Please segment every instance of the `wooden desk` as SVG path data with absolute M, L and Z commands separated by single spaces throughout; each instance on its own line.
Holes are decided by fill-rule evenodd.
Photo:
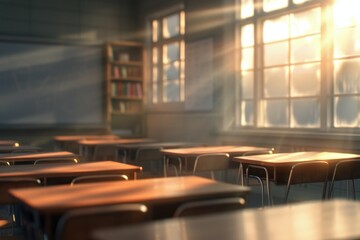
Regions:
M 19 142 L 12 140 L 0 140 L 0 146 L 18 146 L 20 145 Z
M 155 142 L 155 140 L 146 138 L 130 138 L 126 139 L 124 138 L 122 139 L 108 139 L 88 140 L 84 140 L 78 141 L 78 143 L 80 147 L 80 155 L 84 157 L 87 161 L 92 161 L 96 160 L 98 153 L 99 149 L 106 149 L 110 150 L 113 154 L 114 160 L 115 160 L 117 152 L 117 147 L 128 144 L 141 143 L 146 143 Z
M 297 240 L 304 239 L 308 240 L 331 239 L 360 239 L 360 229 L 357 224 L 360 220 L 360 202 L 341 200 L 334 200 L 332 201 L 318 201 L 261 209 L 249 209 L 203 217 L 169 219 L 147 223 L 139 225 L 105 229 L 95 231 L 93 235 L 95 240 L 131 240 L 135 239 L 150 240 L 164 240 L 175 239 L 198 240 L 220 239 L 233 240 Z
M 79 176 L 101 174 L 125 174 L 131 179 L 136 179 L 136 173 L 141 171 L 141 167 L 126 164 L 112 161 L 103 161 L 99 162 L 89 163 L 67 164 L 48 164 L 26 165 L 12 165 L 8 167 L 0 168 L 0 178 L 26 177 L 39 178 L 57 178 L 68 177 L 74 178 Z
M 244 153 L 263 151 L 269 151 L 273 149 L 269 148 L 251 146 L 206 146 L 202 147 L 181 148 L 171 149 L 165 149 L 160 151 L 164 156 L 165 162 L 167 158 L 181 158 L 185 163 L 187 169 L 193 169 L 194 159 L 201 154 L 216 153 L 228 153 L 232 157 L 245 154 Z M 164 162 L 164 174 L 166 177 L 167 173 L 166 172 L 167 164 L 168 163 Z
M 213 198 L 239 196 L 244 197 L 250 190 L 249 188 L 237 185 L 223 183 L 204 178 L 190 176 L 188 177 L 156 178 L 131 181 L 125 181 L 120 183 L 103 183 L 81 184 L 72 187 L 62 185 L 43 188 L 17 189 L 10 190 L 10 195 L 17 201 L 38 214 L 44 219 L 44 228 L 50 237 L 56 222 L 56 218 L 65 212 L 74 209 L 86 207 L 128 203 L 142 203 L 148 206 L 155 219 L 167 217 L 171 217 L 178 206 L 183 203 L 188 201 L 209 199 Z
M 111 135 L 72 135 L 56 136 L 54 137 L 55 147 L 56 150 L 62 150 L 69 151 L 77 153 L 79 153 L 79 148 L 78 141 L 85 140 L 109 139 L 117 139 L 118 137 L 119 136 L 109 134 Z
M 64 151 L 60 151 L 58 152 L 50 152 L 30 153 L 16 153 L 4 154 L 0 154 L 0 160 L 7 161 L 11 163 L 11 164 L 32 163 L 36 160 L 38 159 L 53 158 L 58 158 L 71 157 L 78 158 L 78 155 L 75 154 L 70 152 Z
M 40 147 L 30 146 L 21 145 L 19 146 L 8 146 L 0 145 L 0 153 L 4 153 L 21 152 L 38 152 L 42 149 Z
M 136 152 L 138 149 L 145 148 L 163 148 L 161 149 L 177 148 L 198 147 L 202 145 L 202 144 L 197 143 L 181 142 L 146 142 L 142 143 L 135 143 L 131 144 L 121 145 L 117 147 L 117 160 L 120 160 L 120 155 L 124 155 L 122 160 L 126 162 L 126 161 L 130 160 L 134 161 L 135 159 Z
M 269 198 L 271 198 L 271 193 L 270 188 L 269 181 L 272 181 L 276 184 L 286 184 L 291 168 L 294 164 L 302 162 L 324 161 L 328 162 L 330 167 L 329 172 L 331 173 L 335 166 L 338 161 L 349 159 L 356 159 L 360 158 L 360 155 L 354 154 L 345 153 L 327 152 L 295 152 L 291 153 L 283 153 L 263 155 L 246 156 L 236 157 L 233 158 L 233 161 L 240 163 L 239 171 L 243 182 L 243 173 L 245 168 L 250 165 L 257 166 L 261 167 L 264 171 L 265 174 L 260 177 L 266 177 L 266 183 L 268 190 Z

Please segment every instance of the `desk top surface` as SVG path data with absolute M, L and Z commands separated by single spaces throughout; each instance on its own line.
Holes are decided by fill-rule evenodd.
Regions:
M 183 239 L 192 240 L 224 239 L 229 240 L 246 240 L 250 239 L 255 240 L 300 240 L 304 239 L 308 240 L 329 239 L 360 239 L 360 229 L 357 223 L 360 222 L 360 202 L 341 200 L 334 200 L 332 201 L 321 201 L 307 202 L 263 209 L 251 209 L 236 211 L 229 213 L 211 215 L 204 217 L 182 218 L 162 220 L 134 226 L 127 226 L 123 228 L 112 228 L 99 230 L 94 233 L 95 239 L 100 240 L 113 240 L 117 239 L 130 240 L 134 239 L 153 240 Z
M 36 177 L 34 178 L 43 177 L 57 177 L 74 176 L 96 174 L 113 174 L 126 171 L 131 172 L 140 172 L 142 167 L 122 163 L 111 161 L 101 161 L 99 162 L 86 163 L 70 164 L 48 164 L 26 165 L 13 165 L 6 167 L 0 168 L 0 178 L 11 177 Z
M 0 140 L 0 146 L 18 146 L 19 144 L 17 141 L 13 140 Z
M 62 136 L 55 136 L 54 139 L 56 141 L 62 142 L 73 141 L 88 140 L 105 139 L 116 139 L 119 137 L 115 135 L 64 135 Z
M 14 153 L 4 154 L 0 154 L 0 160 L 11 161 L 33 161 L 37 159 L 46 158 L 52 158 L 71 157 L 78 157 L 77 155 L 71 152 L 65 151 L 55 151 L 53 152 L 48 152 L 28 153 Z
M 231 155 L 232 154 L 242 154 L 247 152 L 258 151 L 263 151 L 272 150 L 269 148 L 250 146 L 205 146 L 203 147 L 179 148 L 171 149 L 165 149 L 161 150 L 161 153 L 168 156 L 181 156 L 185 157 L 196 156 L 201 154 L 214 153 L 227 153 Z
M 168 148 L 188 147 L 198 147 L 202 145 L 201 143 L 180 142 L 144 142 L 142 143 L 134 143 L 123 145 L 120 147 L 123 149 L 127 149 L 131 150 L 135 149 L 151 147 Z
M 93 183 L 75 185 L 71 187 L 67 185 L 63 185 L 40 188 L 18 189 L 10 190 L 10 194 L 18 201 L 19 201 L 43 214 L 61 213 L 71 209 L 93 206 L 127 203 L 162 204 L 177 202 L 187 200 L 193 200 L 214 197 L 243 196 L 249 192 L 250 188 L 237 185 L 218 182 L 213 180 L 194 176 L 186 177 L 156 178 L 124 181 L 119 184 L 119 182 Z
M 246 156 L 236 157 L 232 160 L 243 163 L 254 164 L 270 166 L 274 166 L 291 165 L 295 163 L 301 162 L 316 161 L 327 161 L 336 162 L 341 160 L 350 159 L 359 159 L 360 155 L 356 154 L 345 153 L 329 152 L 294 152 L 290 153 L 283 153 L 260 155 Z
M 77 142 L 82 146 L 113 146 L 125 144 L 144 143 L 156 142 L 154 141 L 156 140 L 145 138 L 131 138 L 127 139 L 125 138 L 122 138 L 118 139 L 105 139 L 81 140 Z

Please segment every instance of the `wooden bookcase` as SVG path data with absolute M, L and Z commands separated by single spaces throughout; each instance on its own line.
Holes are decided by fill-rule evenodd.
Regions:
M 107 117 L 110 129 L 115 131 L 117 130 L 124 131 L 132 135 L 142 135 L 144 123 L 143 125 L 144 94 L 145 94 L 144 87 L 144 73 L 145 69 L 144 64 L 145 55 L 143 44 L 136 42 L 132 42 L 124 41 L 122 42 L 110 42 L 106 44 L 106 75 Z

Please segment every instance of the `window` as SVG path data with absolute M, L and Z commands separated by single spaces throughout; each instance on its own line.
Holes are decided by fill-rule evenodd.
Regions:
M 360 18 L 355 9 L 360 6 L 360 1 L 354 0 L 317 1 L 313 0 L 269 0 L 255 1 L 263 4 L 256 8 L 254 0 L 239 0 L 239 9 L 236 27 L 237 31 L 237 68 L 236 79 L 237 91 L 235 124 L 240 128 L 322 129 L 353 128 L 360 128 Z
M 181 11 L 157 18 L 152 19 L 151 61 L 151 100 L 153 104 L 160 103 L 182 102 L 184 101 L 185 81 L 185 44 L 184 40 L 185 28 L 185 13 Z

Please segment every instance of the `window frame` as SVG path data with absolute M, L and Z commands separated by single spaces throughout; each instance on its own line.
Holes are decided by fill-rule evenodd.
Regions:
M 335 119 L 334 111 L 334 103 L 335 99 L 333 65 L 335 58 L 333 55 L 333 28 L 331 18 L 328 13 L 332 14 L 332 1 L 328 0 L 313 0 L 307 1 L 301 4 L 296 4 L 289 0 L 288 7 L 269 12 L 264 12 L 261 7 L 261 0 L 254 0 L 255 7 L 253 16 L 241 20 L 240 14 L 241 8 L 240 6 L 241 0 L 235 1 L 237 11 L 234 16 L 235 57 L 236 70 L 234 79 L 236 88 L 234 101 L 235 113 L 233 124 L 227 130 L 237 131 L 262 132 L 269 132 L 278 131 L 292 133 L 306 132 L 311 133 L 360 133 L 360 124 L 356 127 L 336 127 L 334 123 Z M 320 45 L 321 49 L 319 62 L 321 71 L 319 99 L 320 109 L 319 118 L 320 126 L 312 128 L 302 127 L 292 127 L 290 122 L 286 127 L 267 127 L 260 124 L 260 104 L 263 98 L 264 80 L 264 69 L 266 68 L 264 62 L 264 48 L 265 44 L 262 41 L 262 31 L 264 21 L 270 19 L 294 13 L 314 9 L 320 6 L 321 22 L 326 21 L 326 24 L 321 24 L 320 28 Z M 253 125 L 241 125 L 241 106 L 240 102 L 245 99 L 241 95 L 241 54 L 242 47 L 240 43 L 241 35 L 241 28 L 250 23 L 254 24 L 254 64 L 253 87 L 254 88 L 253 99 L 254 110 L 253 115 Z M 324 47 L 325 38 L 331 36 L 330 44 Z M 289 35 L 286 41 L 291 41 L 292 37 Z M 290 62 L 286 64 L 291 68 L 293 64 Z M 291 101 L 291 95 L 286 98 Z M 290 112 L 287 118 L 291 119 Z M 360 93 L 355 94 L 360 97 Z

